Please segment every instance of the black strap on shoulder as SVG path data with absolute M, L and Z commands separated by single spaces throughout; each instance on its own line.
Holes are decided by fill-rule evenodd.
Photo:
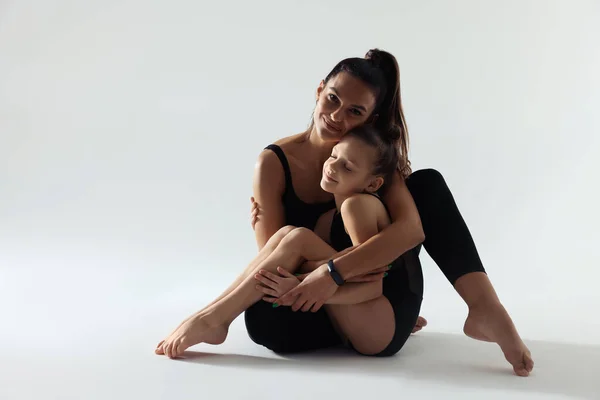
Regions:
M 367 192 L 366 191 L 362 193 L 366 194 L 371 195 L 381 200 L 380 196 L 379 195 L 375 193 Z
M 278 145 L 272 144 L 264 148 L 272 151 L 276 154 L 280 161 L 284 170 L 285 178 L 285 191 L 286 193 L 291 186 L 292 188 L 291 172 L 289 164 L 284 152 Z
M 363 193 L 371 195 L 377 198 L 383 205 L 388 215 L 391 219 L 391 215 L 387 206 L 381 197 L 381 196 L 375 193 L 367 192 L 365 192 Z

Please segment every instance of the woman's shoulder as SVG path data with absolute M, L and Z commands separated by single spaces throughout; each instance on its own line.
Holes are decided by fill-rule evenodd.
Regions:
M 284 167 L 279 155 L 265 147 L 259 154 L 255 167 L 255 173 L 258 178 L 267 182 L 271 180 L 280 186 L 284 183 Z M 299 141 L 304 134 L 302 133 L 282 138 L 272 143 L 274 145 L 278 146 L 283 152 L 286 159 L 290 157 L 294 158 L 294 151 L 299 142 Z
M 306 132 L 300 133 L 281 138 L 272 143 L 278 146 L 285 152 L 294 152 L 298 146 L 306 141 Z
M 290 135 L 292 136 L 285 137 L 273 142 L 269 146 L 265 146 L 259 154 L 256 167 L 262 167 L 263 170 L 268 170 L 272 168 L 281 169 L 281 161 L 279 156 L 274 150 L 267 147 L 274 145 L 280 148 L 286 159 L 291 155 L 293 158 L 294 151 L 299 139 L 303 134 Z

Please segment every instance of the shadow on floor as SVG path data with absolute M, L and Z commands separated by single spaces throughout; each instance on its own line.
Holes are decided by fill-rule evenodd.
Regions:
M 526 379 L 514 375 L 510 366 L 505 360 L 497 345 L 472 340 L 460 335 L 433 333 L 421 333 L 412 337 L 398 355 L 390 358 L 374 358 L 358 356 L 344 349 L 335 349 L 299 355 L 262 357 L 250 355 L 206 353 L 187 351 L 182 361 L 224 367 L 260 369 L 282 369 L 313 372 L 321 368 L 326 373 L 367 374 L 382 377 L 396 377 L 404 379 L 430 381 L 443 384 L 484 389 L 513 390 L 521 393 L 526 392 L 560 394 L 582 398 L 597 399 L 600 394 L 600 346 L 592 346 L 536 341 L 527 341 L 535 362 L 534 372 Z

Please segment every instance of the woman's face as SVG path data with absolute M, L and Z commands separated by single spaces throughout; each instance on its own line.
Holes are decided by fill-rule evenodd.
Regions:
M 374 92 L 369 86 L 359 79 L 346 72 L 342 72 L 333 77 L 325 86 L 322 82 L 317 91 L 317 104 L 313 116 L 316 132 L 323 141 L 337 142 L 351 129 L 366 122 L 375 107 L 376 97 Z

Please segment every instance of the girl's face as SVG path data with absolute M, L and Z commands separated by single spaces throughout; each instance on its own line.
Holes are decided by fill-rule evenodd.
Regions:
M 341 72 L 329 80 L 326 85 L 322 82 L 317 91 L 317 104 L 313 116 L 316 132 L 322 140 L 330 142 L 337 142 L 351 129 L 366 122 L 375 107 L 376 97 L 372 89 L 362 81 L 346 72 Z
M 328 192 L 339 195 L 350 195 L 367 191 L 374 192 L 380 188 L 383 183 L 383 177 L 373 175 L 378 156 L 376 149 L 357 138 L 352 136 L 348 136 L 335 145 L 330 156 L 325 162 L 323 167 L 322 178 L 320 184 L 322 189 Z

